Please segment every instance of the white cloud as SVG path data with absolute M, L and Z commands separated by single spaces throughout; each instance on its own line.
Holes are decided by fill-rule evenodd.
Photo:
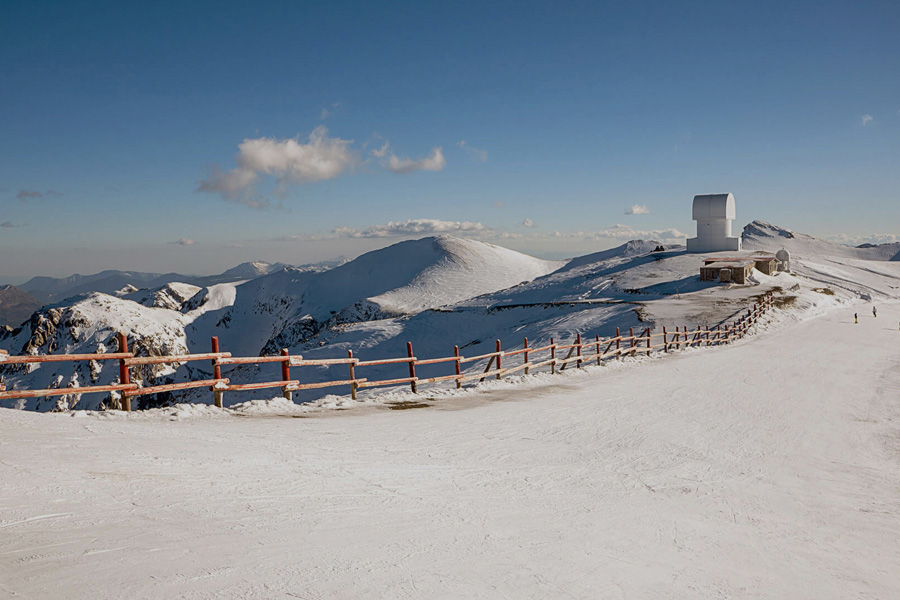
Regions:
M 462 149 L 466 152 L 472 157 L 476 160 L 483 163 L 487 161 L 488 157 L 487 151 L 482 149 L 476 148 L 468 144 L 465 140 L 462 140 L 457 143 L 458 147 Z
M 19 227 L 16 225 L 10 221 L 5 221 L 1 223 L 0 224 L 0 228 L 10 228 Z
M 429 156 L 424 158 L 415 160 L 408 158 L 401 159 L 392 152 L 385 167 L 392 172 L 396 174 L 407 174 L 422 170 L 433 171 L 440 171 L 445 167 L 446 163 L 441 147 L 435 147 Z
M 645 205 L 639 205 L 635 204 L 625 211 L 625 215 L 638 215 L 649 214 L 650 212 L 649 208 Z
M 180 238 L 180 239 L 170 243 L 171 245 L 192 246 L 197 244 L 194 240 L 186 238 Z
M 871 115 L 867 114 L 862 116 L 861 121 L 862 126 L 866 126 L 872 122 L 874 121 L 874 117 Z
M 356 166 L 360 160 L 350 146 L 353 141 L 328 136 L 328 129 L 321 124 L 310 133 L 308 144 L 301 143 L 297 138 L 287 139 L 265 138 L 246 139 L 239 145 L 238 166 L 230 171 L 212 170 L 208 178 L 201 181 L 198 191 L 220 194 L 227 200 L 243 203 L 255 208 L 264 208 L 269 204 L 254 198 L 253 188 L 262 175 L 275 175 L 279 188 L 284 189 L 288 184 L 313 182 L 335 178 Z
M 390 222 L 385 224 L 371 226 L 361 231 L 352 228 L 342 227 L 334 229 L 333 233 L 341 237 L 364 238 L 382 238 L 451 233 L 460 234 L 484 232 L 488 230 L 483 224 L 472 222 L 446 221 L 431 219 L 414 219 L 406 221 Z
M 527 218 L 523 219 L 522 224 L 524 227 L 531 228 L 535 226 L 534 222 L 530 218 Z

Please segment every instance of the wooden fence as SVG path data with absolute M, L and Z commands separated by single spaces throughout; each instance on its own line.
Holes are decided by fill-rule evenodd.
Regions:
M 215 406 L 223 407 L 223 392 L 280 388 L 285 398 L 291 399 L 294 391 L 326 387 L 349 386 L 352 398 L 356 400 L 358 389 L 380 386 L 409 385 L 415 394 L 420 385 L 454 380 L 458 389 L 464 382 L 502 376 L 522 371 L 527 375 L 534 369 L 549 367 L 552 373 L 561 372 L 572 364 L 579 368 L 594 361 L 599 365 L 606 359 L 673 351 L 691 347 L 720 345 L 742 338 L 754 323 L 773 306 L 774 296 L 769 292 L 747 312 L 729 324 L 689 330 L 686 326 L 654 333 L 648 328 L 636 333 L 632 327 L 626 336 L 617 328 L 615 337 L 603 339 L 598 335 L 588 342 L 578 333 L 574 344 L 557 344 L 552 337 L 548 345 L 533 348 L 525 337 L 523 348 L 503 351 L 500 340 L 496 340 L 495 351 L 473 356 L 461 356 L 457 345 L 452 356 L 423 359 L 414 356 L 412 342 L 407 342 L 407 357 L 362 361 L 350 349 L 347 358 L 321 359 L 305 359 L 300 355 L 292 355 L 284 348 L 278 356 L 234 357 L 229 352 L 219 352 L 218 338 L 212 337 L 210 353 L 161 356 L 136 356 L 129 351 L 125 334 L 118 334 L 119 351 L 114 353 L 12 356 L 0 349 L 0 366 L 19 364 L 117 360 L 119 368 L 118 384 L 27 390 L 8 390 L 0 382 L 0 399 L 10 399 L 118 392 L 122 395 L 121 409 L 131 411 L 131 397 L 205 387 L 213 392 Z M 130 367 L 153 364 L 174 364 L 210 360 L 213 368 L 213 379 L 140 387 L 130 381 Z M 223 365 L 280 363 L 281 375 L 280 380 L 234 385 L 220 373 Z M 347 365 L 348 379 L 308 383 L 292 376 L 291 368 L 325 365 Z M 359 369 L 371 366 L 404 363 L 408 366 L 408 377 L 372 381 L 357 376 Z M 416 376 L 416 366 L 453 362 L 453 374 L 422 378 Z M 483 371 L 465 375 L 462 365 L 487 360 Z M 506 359 L 522 355 L 520 364 L 506 366 Z M 558 353 L 567 351 L 564 358 Z

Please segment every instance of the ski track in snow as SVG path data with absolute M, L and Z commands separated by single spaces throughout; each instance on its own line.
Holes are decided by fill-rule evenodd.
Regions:
M 877 320 L 864 310 L 857 326 L 846 306 L 723 348 L 699 349 L 617 368 L 602 368 L 436 397 L 431 408 L 394 411 L 372 408 L 297 418 L 236 417 L 204 409 L 206 417 L 169 422 L 172 412 L 154 411 L 133 418 L 75 417 L 0 409 L 0 593 L 15 598 L 900 598 L 900 411 L 900 303 L 880 303 Z

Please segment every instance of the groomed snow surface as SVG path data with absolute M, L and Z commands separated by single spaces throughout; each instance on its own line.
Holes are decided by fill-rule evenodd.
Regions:
M 0 408 L 0 597 L 27 598 L 900 598 L 900 330 L 900 304 L 880 304 L 877 320 L 867 306 L 844 306 L 802 323 L 774 323 L 769 330 L 722 349 L 713 348 L 483 387 L 478 390 L 401 398 L 427 406 L 394 411 L 387 405 L 301 412 L 280 411 L 277 402 L 246 405 L 239 411 L 184 406 L 125 415 L 112 413 L 41 414 Z

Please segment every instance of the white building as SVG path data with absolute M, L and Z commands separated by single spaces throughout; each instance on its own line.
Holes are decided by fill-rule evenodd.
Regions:
M 732 236 L 732 222 L 735 217 L 735 201 L 732 193 L 721 194 L 696 195 L 693 200 L 693 218 L 697 223 L 697 237 L 687 239 L 687 251 L 691 253 L 699 253 L 725 251 L 740 251 L 742 247 L 742 240 L 740 236 L 736 237 Z
M 778 271 L 785 271 L 790 272 L 790 252 L 783 248 L 777 252 L 776 251 L 775 257 L 779 262 L 778 267 Z

